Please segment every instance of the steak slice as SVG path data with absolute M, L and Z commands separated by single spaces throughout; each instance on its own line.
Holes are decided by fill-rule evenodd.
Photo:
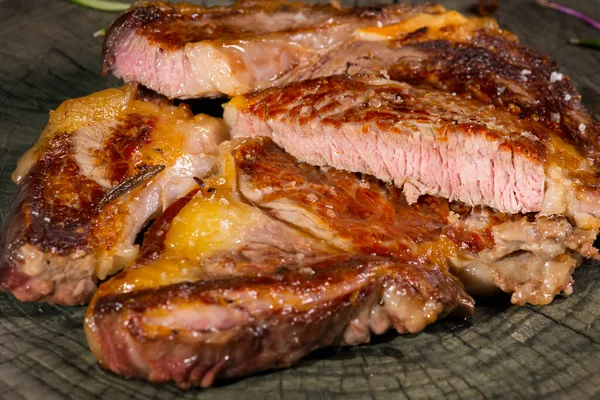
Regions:
M 88 308 L 85 326 L 90 347 L 103 366 L 121 375 L 144 378 L 154 382 L 174 382 L 182 388 L 212 385 L 213 381 L 292 365 L 311 351 L 324 346 L 354 345 L 370 341 L 370 332 L 381 334 L 392 327 L 401 333 L 421 331 L 425 326 L 450 313 L 464 316 L 472 312 L 473 302 L 443 264 L 436 266 L 419 259 L 408 261 L 359 253 L 366 248 L 344 246 L 345 251 L 276 217 L 249 202 L 236 187 L 245 178 L 241 162 L 252 162 L 252 149 L 267 151 L 254 159 L 257 165 L 272 166 L 279 156 L 283 177 L 292 172 L 296 161 L 271 143 L 259 140 L 236 147 L 232 144 L 222 146 L 221 172 L 216 176 L 199 182 L 201 187 L 175 202 L 154 223 L 145 236 L 143 248 L 136 263 L 100 286 Z M 318 177 L 316 167 L 303 165 L 308 170 Z
M 196 185 L 192 177 L 205 175 L 214 164 L 217 145 L 226 133 L 221 121 L 207 116 L 195 116 L 184 106 L 175 107 L 162 98 L 139 91 L 132 84 L 119 89 L 110 89 L 82 98 L 67 101 L 51 114 L 49 123 L 35 146 L 22 157 L 13 176 L 19 185 L 0 237 L 0 288 L 23 301 L 44 301 L 61 304 L 84 304 L 95 290 L 95 282 L 118 270 L 136 257 L 138 246 L 134 244 L 136 236 L 148 221 L 179 197 L 189 192 Z
M 232 137 L 268 136 L 287 151 L 302 161 L 317 165 L 327 165 L 340 169 L 371 174 L 382 180 L 402 186 L 409 202 L 413 203 L 423 194 L 440 196 L 472 205 L 490 206 L 502 212 L 513 213 L 539 212 L 543 215 L 564 215 L 574 219 L 579 227 L 596 229 L 600 212 L 595 201 L 598 197 L 597 180 L 594 164 L 580 149 L 540 122 L 514 115 L 504 109 L 461 95 L 372 76 L 335 75 L 290 84 L 280 88 L 273 88 L 236 97 L 225 106 L 225 120 L 230 125 Z
M 449 271 L 454 270 L 474 292 L 482 293 L 494 286 L 513 293 L 513 302 L 545 304 L 561 291 L 571 292 L 571 270 L 581 261 L 581 254 L 597 256 L 590 233 L 573 227 L 566 219 L 503 214 L 424 195 L 417 204 L 409 205 L 401 191 L 372 177 L 299 162 L 265 137 L 226 142 L 221 145 L 220 168 L 216 175 L 198 182 L 199 187 L 172 204 L 147 231 L 137 262 L 99 286 L 84 319 L 88 343 L 103 366 L 119 374 L 159 382 L 175 382 L 179 387 L 210 386 L 215 380 L 241 376 L 268 369 L 288 367 L 316 348 L 368 343 L 371 333 L 381 334 L 392 327 L 401 333 L 415 333 L 448 313 L 464 316 L 472 311 L 473 302 Z
M 315 58 L 347 39 L 357 27 L 368 25 L 383 25 L 396 22 L 419 11 L 437 12 L 438 6 L 409 7 L 403 5 L 373 6 L 348 9 L 327 5 L 304 5 L 297 2 L 261 0 L 242 0 L 229 7 L 204 8 L 187 4 L 151 3 L 140 3 L 120 17 L 109 30 L 104 43 L 103 70 L 127 81 L 136 81 L 171 98 L 190 98 L 223 94 L 235 95 L 289 81 L 287 77 L 303 60 Z
M 471 312 L 473 302 L 452 279 L 434 267 L 366 256 L 331 256 L 320 261 L 285 264 L 270 260 L 280 270 L 270 274 L 234 276 L 217 279 L 208 278 L 191 281 L 182 277 L 181 282 L 138 291 L 115 291 L 110 281 L 100 287 L 87 311 L 85 327 L 90 347 L 103 366 L 121 375 L 148 379 L 153 382 L 174 382 L 181 388 L 196 386 L 208 387 L 217 379 L 236 377 L 271 369 L 288 367 L 315 349 L 328 346 L 355 345 L 369 341 L 370 331 L 379 334 L 393 327 L 400 333 L 420 331 L 428 324 L 453 311 L 461 316 Z M 122 285 L 131 282 L 124 271 L 117 277 Z M 195 269 L 203 269 L 200 263 Z
M 278 136 L 277 142 L 302 160 L 373 173 L 381 178 L 403 184 L 412 199 L 422 193 L 433 193 L 474 204 L 488 205 L 507 212 L 539 212 L 543 215 L 566 215 L 574 219 L 579 227 L 594 228 L 598 226 L 598 169 L 596 160 L 600 149 L 600 126 L 581 105 L 579 94 L 553 61 L 520 44 L 515 36 L 500 29 L 492 19 L 466 18 L 455 12 L 441 9 L 434 13 L 417 13 L 393 25 L 358 28 L 352 39 L 323 54 L 317 62 L 309 60 L 295 69 L 293 80 L 299 81 L 326 76 L 366 74 L 408 83 L 414 88 L 409 94 L 422 93 L 408 109 L 389 98 L 381 99 L 356 92 L 352 101 L 352 90 L 364 90 L 350 82 L 339 84 L 336 91 L 327 83 L 313 93 L 301 92 L 306 99 L 288 99 L 285 92 L 291 95 L 301 87 L 302 83 L 287 85 L 279 94 L 276 88 L 260 94 L 249 94 L 245 100 L 233 103 L 231 109 L 242 108 L 244 116 L 238 135 L 259 134 Z M 385 120 L 383 130 L 391 124 L 398 129 L 416 134 L 417 138 L 404 137 L 408 144 L 399 147 L 385 135 L 350 135 L 349 131 L 360 130 L 377 123 L 368 116 L 376 116 Z M 330 126 L 328 135 L 319 138 L 315 146 L 302 144 L 301 140 L 284 145 L 285 137 L 317 122 L 325 118 Z M 422 156 L 409 152 L 422 145 L 423 137 L 431 137 L 431 124 L 435 135 L 444 139 L 449 132 L 463 132 L 448 140 L 448 146 L 458 145 L 455 158 L 444 150 L 445 143 L 434 143 L 434 148 Z M 253 111 L 242 105 L 262 97 L 263 102 L 278 96 L 277 105 L 257 104 Z M 280 112 L 283 108 L 297 106 L 294 117 L 282 120 Z M 357 118 L 345 124 L 340 121 L 345 114 L 364 115 L 364 125 Z M 324 99 L 330 89 L 347 102 L 336 106 L 337 99 Z M 441 168 L 442 174 L 429 174 L 427 167 Z M 355 153 L 366 149 L 375 153 L 375 157 Z M 497 137 L 493 129 L 504 129 L 503 137 Z M 464 150 L 469 154 L 465 163 L 459 156 Z M 228 114 L 232 123 L 236 120 L 235 110 Z M 299 136 L 307 138 L 308 131 L 318 135 L 318 130 L 309 130 Z M 349 146 L 333 132 L 353 143 Z M 477 114 L 481 107 L 484 117 Z M 524 170 L 529 176 L 523 181 Z M 380 93 L 389 97 L 395 93 Z M 452 163 L 458 158 L 458 168 Z M 402 155 L 406 160 L 395 160 Z
M 369 27 L 358 29 L 354 39 L 348 41 L 322 56 L 316 63 L 312 60 L 297 68 L 295 80 L 300 80 L 342 74 L 354 75 L 358 74 L 381 75 L 391 79 L 434 88 L 451 93 L 463 93 L 485 104 L 492 104 L 522 118 L 540 121 L 553 130 L 568 142 L 572 142 L 585 153 L 594 158 L 598 156 L 600 128 L 581 104 L 580 97 L 569 79 L 554 61 L 519 43 L 518 39 L 511 33 L 500 29 L 495 21 L 490 19 L 466 18 L 454 11 L 446 11 L 433 15 L 420 13 L 397 24 L 384 27 Z
M 584 257 L 599 258 L 598 251 L 592 246 L 599 230 L 577 228 L 567 218 L 498 213 L 488 208 L 467 206 L 458 202 L 450 203 L 441 197 L 422 196 L 417 203 L 409 205 L 400 188 L 387 185 L 371 176 L 351 173 L 328 167 L 317 167 L 298 161 L 266 138 L 247 139 L 233 150 L 237 173 L 238 189 L 244 199 L 276 218 L 328 243 L 344 252 L 392 257 L 408 261 L 419 259 L 439 265 L 448 265 L 452 271 L 461 278 L 469 293 L 480 295 L 497 293 L 498 288 L 511 294 L 514 304 L 548 304 L 559 292 L 571 293 L 571 273 Z

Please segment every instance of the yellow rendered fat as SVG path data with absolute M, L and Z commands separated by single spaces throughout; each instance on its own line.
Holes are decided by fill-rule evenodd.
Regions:
M 551 154 L 548 162 L 557 164 L 559 167 L 574 170 L 581 168 L 586 168 L 581 164 L 587 162 L 586 158 L 582 156 L 575 146 L 564 141 L 557 135 L 550 135 L 550 141 L 554 150 Z
M 430 262 L 441 267 L 447 265 L 448 260 L 457 256 L 458 250 L 457 245 L 444 235 L 442 235 L 436 240 L 419 244 L 419 254 L 423 255 Z
M 109 280 L 100 286 L 96 297 L 101 297 L 103 292 L 114 294 L 126 293 L 147 288 L 156 288 L 175 284 L 186 281 L 194 280 L 197 267 L 193 266 L 190 260 L 178 258 L 167 258 L 163 257 L 158 262 L 138 268 L 129 269 L 117 276 Z
M 248 229 L 259 221 L 260 212 L 254 208 L 243 203 L 230 201 L 226 197 L 217 195 L 207 198 L 200 196 L 196 197 L 182 209 L 171 225 L 165 242 L 166 252 L 176 252 L 178 256 L 190 259 L 202 259 L 220 251 L 224 251 L 233 248 L 243 241 Z
M 205 180 L 206 187 L 215 190 L 210 194 L 199 192 L 178 214 L 173 220 L 165 241 L 165 250 L 158 260 L 139 268 L 131 268 L 102 285 L 98 291 L 110 293 L 125 293 L 146 288 L 154 288 L 197 279 L 203 272 L 198 261 L 222 250 L 229 250 L 242 240 L 249 227 L 260 221 L 260 211 L 234 198 L 236 178 L 234 160 L 227 147 L 221 146 L 221 172 L 217 176 Z
M 211 193 L 198 193 L 178 214 L 173 220 L 165 240 L 165 252 L 162 257 L 169 266 L 169 258 L 199 261 L 221 251 L 229 250 L 236 247 L 243 241 L 249 229 L 261 221 L 262 215 L 261 211 L 234 198 L 234 187 L 236 182 L 235 163 L 231 154 L 222 148 L 221 161 L 221 171 L 216 177 L 205 180 L 206 186 L 215 190 Z M 158 261 L 158 268 L 162 268 L 163 261 Z
M 91 123 L 104 120 L 117 118 L 121 112 L 125 111 L 126 107 L 136 94 L 137 88 L 127 85 L 121 89 L 108 89 L 80 98 L 68 100 L 64 102 L 55 110 L 50 112 L 50 121 L 42 136 L 52 130 L 70 133 L 75 131 L 80 128 Z
M 242 242 L 249 228 L 260 221 L 262 213 L 254 207 L 248 205 L 232 197 L 234 193 L 233 189 L 236 181 L 235 164 L 231 153 L 224 151 L 221 156 L 221 172 L 217 177 L 206 180 L 207 186 L 216 190 L 209 196 L 205 195 L 197 195 L 186 205 L 174 219 L 165 241 L 166 252 L 177 252 L 178 256 L 196 260 L 207 257 L 217 252 L 230 249 Z
M 428 40 L 445 39 L 459 42 L 464 40 L 468 40 L 476 29 L 500 30 L 497 23 L 493 18 L 486 18 L 466 17 L 455 11 L 447 11 L 437 14 L 433 14 L 421 13 L 396 24 L 385 26 L 371 26 L 357 29 L 354 34 L 358 39 L 366 41 L 376 41 L 400 39 L 411 33 L 423 28 L 428 28 L 421 40 Z
M 420 13 L 412 17 L 395 24 L 380 27 L 376 26 L 372 26 L 356 29 L 355 36 L 362 40 L 389 40 L 398 38 L 407 33 L 410 33 L 425 27 L 432 31 L 436 31 L 448 25 L 461 25 L 466 24 L 469 20 L 458 12 L 454 11 L 448 11 L 438 14 Z
M 229 107 L 229 106 L 237 108 L 242 108 L 247 105 L 247 101 L 243 95 L 239 95 L 232 98 L 226 105 Z

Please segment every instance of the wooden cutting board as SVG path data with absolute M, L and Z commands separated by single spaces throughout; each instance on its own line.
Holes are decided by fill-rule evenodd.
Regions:
M 513 307 L 506 297 L 479 302 L 474 316 L 467 322 L 445 321 L 436 323 L 421 334 L 401 336 L 390 334 L 374 339 L 372 344 L 347 349 L 318 351 L 292 368 L 237 380 L 206 390 L 179 391 L 172 386 L 125 380 L 100 368 L 88 349 L 82 326 L 84 307 L 64 307 L 16 302 L 11 296 L 0 294 L 0 397 L 10 399 L 85 399 L 89 398 L 124 399 L 212 398 L 219 399 L 342 399 L 507 398 L 594 398 L 600 394 L 600 263 L 587 263 L 574 274 L 576 282 L 573 296 L 556 299 L 551 305 L 543 307 Z M 119 83 L 114 78 L 106 79 L 99 75 L 102 38 L 93 38 L 91 33 L 110 24 L 117 15 L 88 10 L 61 0 L 0 0 L 0 212 L 3 218 L 16 187 L 9 178 L 19 156 L 32 145 L 46 124 L 49 111 L 68 98 L 79 97 Z M 533 0 L 499 0 L 500 6 L 496 16 L 502 26 L 518 34 L 522 41 L 556 59 L 584 96 L 584 101 L 597 117 L 600 113 L 600 52 L 566 45 L 567 38 L 600 38 L 600 33 L 574 19 L 536 5 Z M 600 19 L 600 0 L 560 0 L 565 3 Z M 448 0 L 442 4 L 467 13 L 475 4 L 475 0 Z M 206 1 L 211 6 L 219 1 Z M 361 5 L 370 2 L 358 0 Z

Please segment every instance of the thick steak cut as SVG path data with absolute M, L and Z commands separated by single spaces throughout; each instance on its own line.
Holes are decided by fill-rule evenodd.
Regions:
M 473 208 L 426 195 L 417 204 L 409 205 L 400 190 L 371 177 L 301 163 L 265 138 L 222 143 L 220 170 L 215 176 L 197 182 L 199 187 L 172 204 L 147 232 L 142 249 L 136 263 L 100 286 L 86 313 L 86 333 L 91 348 L 103 366 L 119 374 L 159 382 L 175 382 L 179 387 L 210 386 L 214 380 L 245 375 L 268 369 L 288 367 L 313 350 L 326 346 L 357 345 L 389 329 L 414 333 L 449 313 L 464 315 L 472 312 L 473 302 L 450 271 L 454 269 L 473 291 L 483 292 L 495 286 L 512 293 L 514 303 L 548 303 L 559 291 L 571 292 L 571 273 L 584 255 L 597 256 L 592 244 L 596 233 L 575 228 L 564 218 L 549 219 L 493 213 L 489 209 Z
M 472 205 L 490 206 L 502 212 L 515 213 L 539 212 L 543 215 L 562 214 L 575 219 L 580 227 L 593 228 L 598 226 L 600 214 L 595 166 L 585 153 L 544 124 L 511 113 L 505 109 L 473 99 L 468 96 L 371 76 L 336 75 L 325 78 L 313 79 L 236 97 L 225 106 L 225 119 L 231 127 L 232 137 L 268 136 L 292 155 L 305 162 L 370 174 L 401 187 L 411 204 L 424 194 L 440 196 Z
M 18 184 L 17 193 L 3 227 L 0 239 L 0 288 L 25 301 L 45 301 L 62 304 L 78 304 L 87 302 L 95 289 L 95 282 L 118 270 L 136 257 L 139 248 L 134 243 L 137 234 L 149 220 L 175 200 L 189 192 L 196 185 L 192 177 L 205 175 L 214 164 L 217 145 L 227 134 L 222 121 L 203 115 L 194 117 L 186 106 L 175 107 L 163 98 L 140 92 L 132 84 L 119 89 L 110 89 L 82 98 L 67 101 L 51 114 L 49 123 L 35 146 L 25 154 L 19 162 L 14 178 Z
M 110 72 L 126 81 L 136 81 L 171 98 L 190 98 L 223 94 L 234 95 L 288 81 L 293 78 L 293 70 L 308 59 L 314 59 L 347 39 L 357 27 L 369 25 L 383 25 L 396 22 L 421 10 L 435 12 L 440 7 L 428 6 L 413 8 L 403 5 L 376 6 L 348 9 L 327 5 L 305 5 L 296 2 L 263 0 L 242 0 L 230 7 L 205 8 L 188 4 L 140 3 L 117 20 L 107 33 L 104 46 L 104 73 Z
M 144 378 L 154 382 L 174 382 L 183 389 L 192 386 L 208 387 L 217 379 L 236 377 L 271 369 L 289 367 L 314 349 L 334 345 L 355 345 L 368 341 L 371 332 L 382 333 L 393 327 L 400 333 L 420 331 L 428 324 L 453 311 L 462 316 L 471 311 L 472 301 L 453 280 L 437 268 L 372 257 L 333 256 L 317 262 L 303 262 L 282 265 L 276 260 L 270 260 L 280 270 L 270 274 L 225 277 L 221 279 L 200 278 L 191 282 L 183 276 L 179 283 L 140 291 L 114 292 L 114 286 L 102 285 L 89 307 L 86 317 L 86 330 L 91 348 L 104 367 L 124 376 Z M 127 272 L 123 272 L 115 283 L 128 284 Z
M 386 184 L 368 175 L 354 174 L 328 167 L 318 167 L 298 161 L 265 137 L 245 141 L 233 151 L 237 172 L 238 189 L 243 199 L 260 208 L 271 216 L 324 241 L 344 252 L 392 257 L 408 261 L 419 259 L 438 264 L 446 264 L 462 279 L 471 294 L 491 294 L 496 287 L 511 294 L 514 304 L 548 304 L 560 291 L 571 293 L 571 273 L 583 257 L 598 258 L 598 251 L 592 246 L 599 230 L 576 228 L 568 218 L 499 213 L 488 208 L 467 206 L 463 203 L 449 201 L 440 197 L 422 196 L 417 203 L 410 204 L 400 189 Z
M 226 115 L 236 136 L 255 135 L 271 136 L 288 151 L 305 161 L 375 174 L 379 178 L 403 185 L 410 200 L 423 193 L 436 194 L 468 203 L 488 205 L 505 212 L 539 212 L 543 215 L 565 215 L 574 219 L 579 227 L 594 228 L 599 225 L 598 167 L 596 162 L 600 147 L 600 126 L 581 105 L 580 97 L 569 80 L 553 61 L 520 44 L 513 34 L 499 29 L 494 20 L 467 18 L 455 12 L 441 9 L 434 12 L 419 12 L 395 24 L 358 28 L 352 38 L 321 56 L 317 62 L 308 60 L 293 71 L 295 83 L 237 98 L 227 107 Z M 355 81 L 347 79 L 346 75 L 357 76 Z

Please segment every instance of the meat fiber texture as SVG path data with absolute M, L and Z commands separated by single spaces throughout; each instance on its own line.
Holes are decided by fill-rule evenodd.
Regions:
M 213 381 L 291 365 L 316 348 L 333 345 L 355 345 L 368 341 L 371 333 L 380 334 L 392 328 L 402 333 L 416 333 L 432 322 L 452 312 L 463 317 L 472 311 L 473 301 L 444 265 L 435 265 L 415 259 L 416 243 L 411 234 L 395 236 L 375 228 L 369 237 L 349 236 L 343 229 L 360 229 L 360 217 L 342 213 L 343 204 L 333 209 L 347 224 L 320 224 L 321 230 L 337 231 L 341 241 L 321 239 L 303 230 L 319 217 L 326 217 L 325 208 L 314 213 L 298 207 L 290 218 L 290 207 L 271 205 L 273 210 L 288 211 L 287 217 L 252 205 L 243 194 L 262 192 L 261 183 L 292 185 L 292 179 L 304 177 L 314 182 L 316 191 L 306 186 L 303 194 L 319 195 L 318 185 L 340 192 L 340 196 L 351 198 L 342 185 L 334 185 L 336 172 L 319 176 L 315 167 L 305 166 L 315 177 L 294 171 L 295 160 L 270 143 L 264 149 L 260 141 L 223 154 L 220 175 L 202 181 L 199 188 L 173 204 L 155 223 L 146 235 L 140 256 L 134 265 L 100 286 L 86 313 L 86 333 L 93 352 L 105 367 L 125 376 L 140 377 L 157 382 L 174 382 L 181 387 L 212 385 Z M 409 207 L 408 214 L 435 225 L 435 217 L 427 217 L 424 210 Z M 374 181 L 373 198 L 386 203 L 386 190 Z M 279 175 L 252 174 L 253 165 L 262 171 L 273 167 L 278 160 Z M 310 199 L 289 199 L 299 205 L 310 203 Z M 237 187 L 238 178 L 244 180 L 243 189 Z M 339 178 L 353 178 L 352 174 L 342 173 Z M 421 231 L 420 236 L 429 237 L 431 233 Z M 357 198 L 357 207 L 364 203 Z
M 564 218 L 528 220 L 526 216 L 495 213 L 488 209 L 475 209 L 427 195 L 411 206 L 400 190 L 367 175 L 360 176 L 328 167 L 321 168 L 299 162 L 266 138 L 256 138 L 222 143 L 219 173 L 198 183 L 198 187 L 171 205 L 146 233 L 142 250 L 133 265 L 101 285 L 86 313 L 86 332 L 91 349 L 104 367 L 124 376 L 143 378 L 155 382 L 173 382 L 183 388 L 212 385 L 214 381 L 292 365 L 311 351 L 320 347 L 354 345 L 369 342 L 371 335 L 394 329 L 400 333 L 415 333 L 450 313 L 461 318 L 472 312 L 473 301 L 450 271 L 456 269 L 471 291 L 489 290 L 490 286 L 512 293 L 514 303 L 546 304 L 559 292 L 571 293 L 571 274 L 583 255 L 598 256 L 592 245 L 595 236 L 574 227 Z
M 190 98 L 206 96 L 235 95 L 259 88 L 269 87 L 292 79 L 295 69 L 308 59 L 314 59 L 346 40 L 357 27 L 395 23 L 421 10 L 438 9 L 430 6 L 414 8 L 404 5 L 372 6 L 345 9 L 329 5 L 305 5 L 296 2 L 263 0 L 243 0 L 230 7 L 205 8 L 188 4 L 140 3 L 117 20 L 107 32 L 104 47 L 104 71 L 128 81 L 136 81 L 171 98 Z
M 280 88 L 273 88 L 236 97 L 225 106 L 225 119 L 231 128 L 232 137 L 268 136 L 288 152 L 303 161 L 317 165 L 328 165 L 340 169 L 371 174 L 402 188 L 409 202 L 414 203 L 423 194 L 435 195 L 473 205 L 489 206 L 499 211 L 513 214 L 534 212 L 543 215 L 564 215 L 575 220 L 579 227 L 592 229 L 598 226 L 599 217 L 596 167 L 583 148 L 575 145 L 576 138 L 567 139 L 561 131 L 529 118 L 523 118 L 493 104 L 485 104 L 468 96 L 368 75 L 336 75 L 288 84 Z
M 348 9 L 331 6 L 312 6 L 285 2 L 241 1 L 230 7 L 206 8 L 162 3 L 141 3 L 121 17 L 110 30 L 105 41 L 104 70 L 141 83 L 168 96 L 181 98 L 236 94 L 289 84 L 290 90 L 302 93 L 303 80 L 342 74 L 362 74 L 409 83 L 424 92 L 431 90 L 427 107 L 436 104 L 432 114 L 419 116 L 401 107 L 389 112 L 381 107 L 392 105 L 391 99 L 376 99 L 363 105 L 388 120 L 366 137 L 351 138 L 350 130 L 363 129 L 357 120 L 324 130 L 325 136 L 319 136 L 312 155 L 302 150 L 311 146 L 299 140 L 292 146 L 283 144 L 284 131 L 302 130 L 267 116 L 263 123 L 270 124 L 278 144 L 304 161 L 326 163 L 353 171 L 373 173 L 379 178 L 404 185 L 410 201 L 425 192 L 460 200 L 468 204 L 492 206 L 504 213 L 539 212 L 543 215 L 565 215 L 576 220 L 578 226 L 592 228 L 599 225 L 596 157 L 600 148 L 599 127 L 581 105 L 579 95 L 555 63 L 518 42 L 517 38 L 487 18 L 469 18 L 435 5 L 417 7 L 391 6 Z M 237 134 L 270 134 L 255 121 L 239 128 Z M 391 126 L 413 134 L 393 135 L 384 130 Z M 481 119 L 475 114 L 481 105 L 486 117 Z M 317 112 L 328 112 L 315 103 L 310 106 Z M 467 115 L 461 115 L 461 106 L 468 106 Z M 356 92 L 355 107 L 362 96 Z M 434 98 L 447 102 L 448 108 Z

